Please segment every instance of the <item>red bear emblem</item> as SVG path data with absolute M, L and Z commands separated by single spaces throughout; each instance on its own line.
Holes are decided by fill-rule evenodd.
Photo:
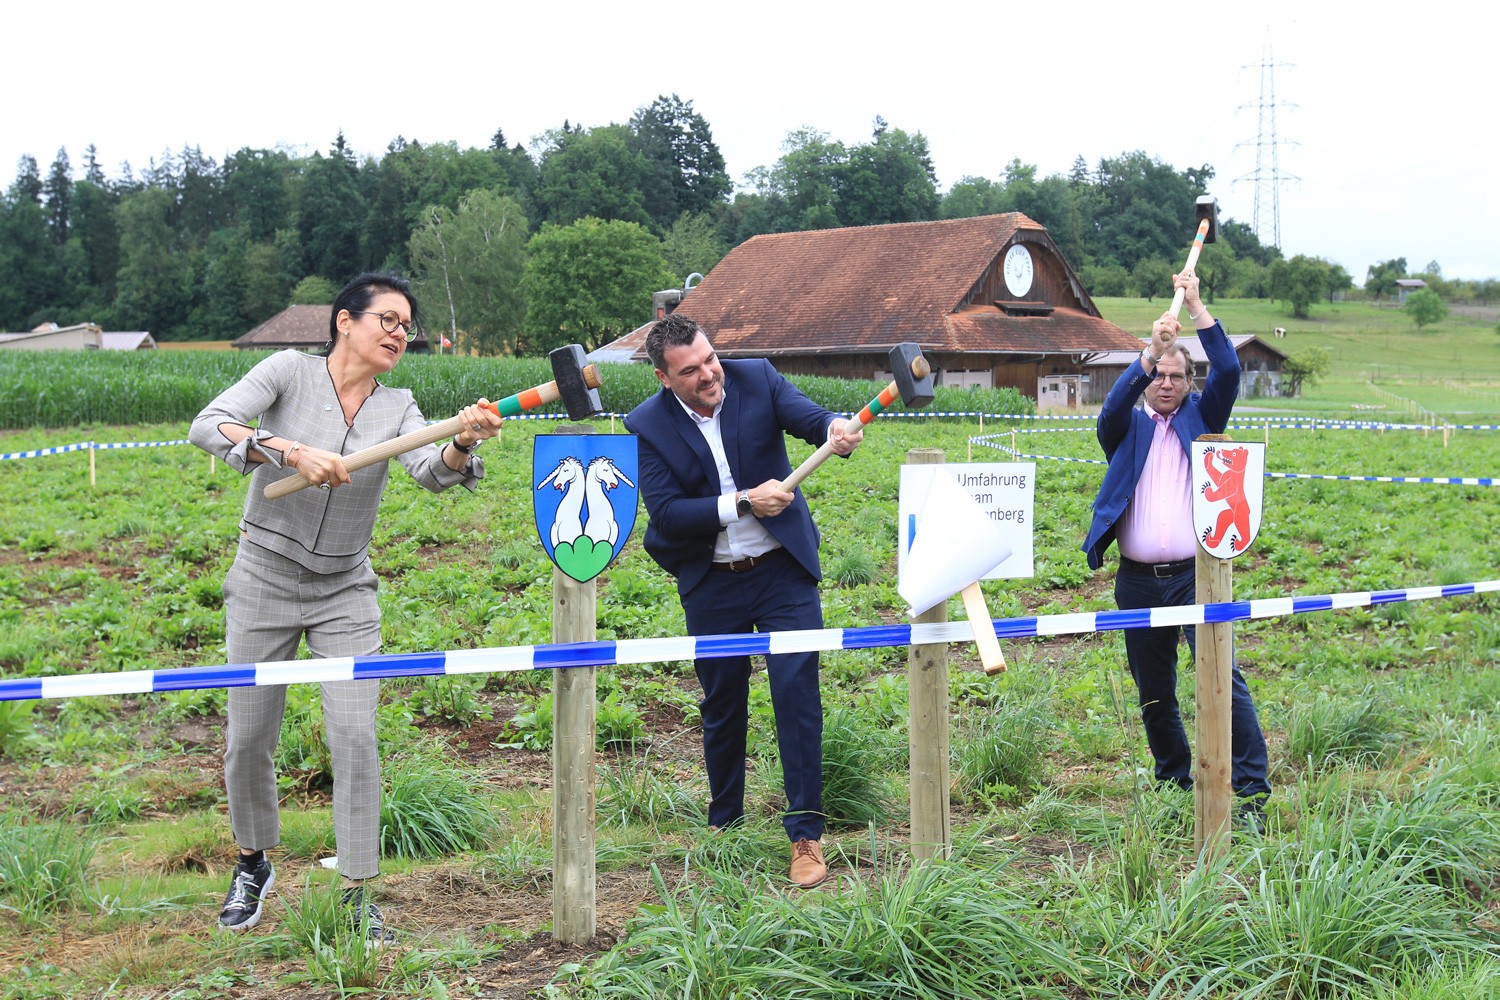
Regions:
M 1249 449 L 1243 447 L 1218 450 L 1209 445 L 1204 460 L 1205 469 L 1211 481 L 1203 484 L 1202 493 L 1207 501 L 1227 503 L 1227 507 L 1219 513 L 1214 527 L 1204 529 L 1203 542 L 1208 549 L 1216 548 L 1230 532 L 1229 547 L 1231 551 L 1240 552 L 1248 542 L 1250 535 L 1250 505 L 1245 493 L 1245 478 L 1249 463 Z

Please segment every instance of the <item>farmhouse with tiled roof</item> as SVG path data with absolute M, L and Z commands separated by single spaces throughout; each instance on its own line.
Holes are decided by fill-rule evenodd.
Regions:
M 332 309 L 331 305 L 290 305 L 232 342 L 234 349 L 273 350 L 292 349 L 315 352 L 322 352 L 329 342 L 329 320 Z M 419 328 L 418 336 L 408 347 L 408 353 L 426 352 L 430 346 L 426 333 Z
M 675 308 L 704 327 L 723 357 L 770 357 L 782 372 L 883 380 L 887 350 L 897 342 L 916 342 L 947 385 L 1010 386 L 1048 406 L 1078 404 L 1090 360 L 1105 351 L 1140 349 L 1136 336 L 1105 320 L 1044 228 L 1020 212 L 964 219 L 759 235 L 734 248 Z M 644 359 L 640 330 L 600 352 L 634 346 L 634 358 Z M 1057 385 L 1060 397 L 1045 391 Z

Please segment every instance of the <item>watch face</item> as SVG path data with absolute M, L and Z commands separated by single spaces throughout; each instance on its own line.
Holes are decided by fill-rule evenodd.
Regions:
M 1033 279 L 1033 261 L 1030 252 L 1024 245 L 1014 244 L 1007 253 L 1004 260 L 1003 271 L 1006 288 L 1014 296 L 1023 296 L 1030 290 Z

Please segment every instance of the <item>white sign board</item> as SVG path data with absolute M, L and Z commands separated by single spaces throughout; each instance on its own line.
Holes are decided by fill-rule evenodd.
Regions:
M 990 521 L 1001 528 L 1011 555 L 984 575 L 982 579 L 1031 578 L 1034 574 L 1034 532 L 1035 462 L 973 463 L 906 465 L 901 466 L 898 508 L 898 587 L 905 576 L 908 556 L 915 533 L 920 530 L 924 505 L 931 491 L 933 476 L 939 473 L 953 477 L 958 486 L 972 497 Z

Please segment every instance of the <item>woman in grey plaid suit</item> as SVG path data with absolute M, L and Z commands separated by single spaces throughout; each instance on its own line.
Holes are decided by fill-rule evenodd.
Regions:
M 368 551 L 378 504 L 388 478 L 388 462 L 349 473 L 341 457 L 422 427 L 426 423 L 409 390 L 382 386 L 377 377 L 394 368 L 414 335 L 417 305 L 406 280 L 396 275 L 362 274 L 340 291 L 331 310 L 329 350 L 323 358 L 287 350 L 267 358 L 210 403 L 196 418 L 189 435 L 193 443 L 251 477 L 235 560 L 223 584 L 229 661 L 242 664 L 293 659 L 304 636 L 315 658 L 368 656 L 380 651 L 380 614 Z M 229 930 L 247 930 L 258 922 L 275 873 L 264 851 L 280 842 L 278 799 L 273 757 L 285 706 L 285 686 L 231 688 L 229 693 L 225 779 L 233 832 L 241 853 L 218 923 Z M 380 781 L 375 728 L 378 680 L 328 679 L 320 687 L 334 774 L 333 813 L 338 860 L 351 917 L 378 945 L 392 938 L 378 909 L 364 897 L 363 881 L 378 873 Z M 398 460 L 417 481 L 435 493 L 460 484 L 472 490 L 485 471 L 473 449 L 497 433 L 501 419 L 481 401 L 461 410 L 465 429 L 450 441 L 402 454 Z M 318 487 L 268 501 L 264 487 L 296 472 Z

